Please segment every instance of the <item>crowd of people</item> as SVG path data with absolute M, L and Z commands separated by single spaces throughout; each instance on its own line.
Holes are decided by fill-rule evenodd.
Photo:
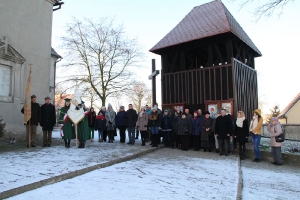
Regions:
M 251 136 L 254 149 L 255 158 L 254 162 L 261 162 L 261 157 L 260 148 L 261 132 L 263 121 L 260 109 L 254 110 L 252 120 L 246 119 L 243 111 L 237 111 L 237 117 L 234 121 L 224 108 L 212 118 L 210 113 L 207 111 L 203 113 L 201 109 L 196 110 L 191 114 L 188 108 L 183 111 L 178 106 L 173 110 L 166 109 L 161 111 L 156 103 L 151 109 L 148 105 L 141 107 L 139 111 L 134 110 L 131 103 L 126 111 L 124 106 L 120 106 L 117 112 L 114 111 L 112 105 L 108 103 L 107 110 L 104 105 L 97 114 L 92 106 L 88 111 L 82 101 L 78 106 L 84 107 L 85 117 L 76 125 L 77 129 L 79 145 L 78 148 L 85 148 L 85 141 L 94 142 L 95 134 L 96 130 L 98 133 L 98 142 L 103 142 L 114 143 L 118 131 L 120 138 L 120 143 L 126 143 L 126 129 L 128 134 L 128 145 L 134 145 L 137 139 L 141 136 L 141 146 L 145 146 L 148 141 L 152 147 L 158 147 L 159 144 L 163 144 L 166 148 L 179 149 L 183 151 L 187 151 L 192 148 L 195 151 L 215 152 L 222 156 L 227 156 L 233 152 L 234 147 L 238 146 L 239 155 L 241 160 L 246 159 L 245 149 L 245 145 L 248 141 L 249 136 Z M 26 130 L 31 129 L 31 147 L 37 146 L 35 142 L 36 126 L 41 125 L 43 129 L 43 147 L 50 147 L 52 131 L 55 124 L 55 108 L 50 102 L 50 97 L 45 97 L 45 104 L 40 107 L 36 102 L 36 95 L 31 97 L 32 102 L 31 109 L 31 118 L 26 125 Z M 75 133 L 75 127 L 72 122 L 67 116 L 67 112 L 70 107 L 70 99 L 65 99 L 65 103 L 64 107 L 60 109 L 60 115 L 58 121 L 62 126 L 61 135 L 65 142 L 65 147 L 70 149 L 70 141 L 76 138 Z M 282 130 L 278 118 L 274 117 L 271 124 L 267 127 L 271 135 L 270 144 L 274 161 L 271 163 L 278 165 L 282 165 L 281 148 L 282 143 L 276 142 L 275 137 L 281 134 Z

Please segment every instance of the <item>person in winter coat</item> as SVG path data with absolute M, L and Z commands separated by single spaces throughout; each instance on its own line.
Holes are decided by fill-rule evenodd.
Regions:
M 252 118 L 250 125 L 250 129 L 249 127 L 252 137 L 252 142 L 254 147 L 255 159 L 252 161 L 256 162 L 260 162 L 261 160 L 261 154 L 259 146 L 260 146 L 261 135 L 261 131 L 263 122 L 263 118 L 261 116 L 261 110 L 259 109 L 257 109 L 253 111 L 253 120 Z
M 275 137 L 279 136 L 283 131 L 282 132 L 282 128 L 279 122 L 277 117 L 273 117 L 271 122 L 268 126 L 267 130 L 269 131 L 271 136 L 270 139 L 270 143 L 273 160 L 272 164 L 277 165 L 282 165 L 282 159 L 281 150 L 282 142 L 276 142 L 276 141 Z
M 147 126 L 150 128 L 151 132 L 152 147 L 158 147 L 158 145 L 160 137 L 159 132 L 159 128 L 161 125 L 161 118 L 157 111 L 157 106 L 154 106 L 149 116 Z
M 171 139 L 171 148 L 174 149 L 172 148 L 176 147 L 181 149 L 181 143 L 180 138 L 177 133 L 175 129 L 176 125 L 182 117 L 182 113 L 179 106 L 177 108 L 176 106 L 174 113 L 172 113 L 171 118 L 172 127 L 173 129 Z
M 165 109 L 164 112 L 163 116 L 161 118 L 161 127 L 163 135 L 163 142 L 165 147 L 171 147 L 171 135 L 172 129 L 171 120 L 168 109 Z
M 181 139 L 181 149 L 184 151 L 188 151 L 189 145 L 189 136 L 191 135 L 193 128 L 192 124 L 191 119 L 190 119 L 186 117 L 186 113 L 182 113 L 182 117 L 178 122 L 176 125 L 176 131 L 178 135 Z
M 49 97 L 45 97 L 45 104 L 41 106 L 41 121 L 40 125 L 42 126 L 43 134 L 43 147 L 51 147 L 52 135 L 53 127 L 55 126 L 56 122 L 56 116 L 55 107 L 54 105 L 50 103 L 51 98 Z
M 38 125 L 40 125 L 41 115 L 41 109 L 38 103 L 36 103 L 37 96 L 33 95 L 31 97 L 31 118 L 27 121 L 28 122 L 23 124 L 26 125 L 26 133 L 27 147 L 36 147 L 36 130 Z M 24 106 L 21 110 L 21 111 L 24 115 Z M 29 132 L 30 134 L 30 143 L 29 140 Z M 30 131 L 29 129 L 30 127 Z
M 140 131 L 141 135 L 142 145 L 140 146 L 145 146 L 146 139 L 147 135 L 147 125 L 149 116 L 148 115 L 146 112 L 146 110 L 144 106 L 142 106 L 140 112 L 138 114 L 136 125 L 136 126 L 138 130 L 139 131 Z
M 232 120 L 226 115 L 226 111 L 227 110 L 223 109 L 221 111 L 221 117 L 220 115 L 217 119 L 216 117 L 215 133 L 218 139 L 219 143 L 219 148 L 220 152 L 219 155 L 222 156 L 223 154 L 223 143 L 225 147 L 225 156 L 228 156 L 229 146 L 229 139 L 232 134 L 232 129 L 233 131 L 232 124 Z
M 216 120 L 215 119 L 220 116 L 220 111 L 219 111 L 215 114 L 214 118 L 215 116 L 212 127 L 212 132 L 214 133 L 215 145 L 215 149 L 216 147 L 215 152 L 218 153 L 219 153 L 219 145 L 217 137 L 215 132 L 215 128 Z
M 100 111 L 98 116 L 96 116 L 95 121 L 94 127 L 96 131 L 97 129 L 98 133 L 98 142 L 103 142 L 103 131 L 106 130 L 106 120 L 104 114 L 103 116 L 103 112 Z
M 126 139 L 126 137 L 125 130 L 126 132 L 125 117 L 126 113 L 124 109 L 125 108 L 124 106 L 120 106 L 120 108 L 117 114 L 116 119 L 116 125 L 120 132 L 120 141 L 121 143 L 125 143 Z
M 94 129 L 95 131 L 94 126 L 95 122 L 96 114 L 93 107 L 91 107 L 89 112 L 88 113 L 88 121 L 91 132 L 91 140 L 89 141 L 94 142 Z
M 65 146 L 66 148 L 70 148 L 70 143 L 71 139 L 75 139 L 75 129 L 73 125 L 72 127 L 72 123 L 70 119 L 71 118 L 65 117 L 67 114 L 67 112 L 70 108 L 70 100 L 72 99 L 66 98 L 65 101 L 65 105 L 60 110 L 59 120 L 59 124 L 63 124 L 61 130 L 63 132 L 62 137 L 63 140 L 64 138 Z
M 205 153 L 208 150 L 210 152 L 213 145 L 213 131 L 212 133 L 213 120 L 210 116 L 210 114 L 207 110 L 204 114 L 206 115 L 202 121 L 201 126 L 202 129 L 201 134 L 201 147 L 203 147 Z
M 103 105 L 101 109 L 98 114 L 99 116 L 101 111 L 103 115 L 103 116 L 107 116 L 105 115 L 106 113 L 106 107 L 104 106 Z M 103 131 L 103 137 L 102 138 L 105 143 L 107 139 L 107 129 L 106 129 L 104 130 Z
M 237 118 L 235 122 L 234 134 L 233 134 L 235 139 L 239 144 L 239 155 L 241 160 L 243 160 L 246 158 L 245 153 L 245 144 L 248 139 L 249 135 L 248 125 L 249 127 L 248 121 L 245 117 L 244 112 L 242 111 L 238 111 L 237 114 Z
M 108 108 L 106 112 L 105 113 L 106 123 L 108 136 L 109 138 L 109 142 L 107 143 L 113 143 L 113 141 L 115 130 L 115 120 L 116 114 L 112 107 L 112 106 L 109 102 L 108 107 Z
M 198 111 L 194 111 L 194 117 L 192 118 L 191 119 L 193 127 L 192 136 L 193 146 L 195 151 L 199 151 L 200 147 L 200 142 L 201 130 L 201 126 L 202 118 L 203 117 L 199 116 Z M 202 113 L 201 114 L 202 116 Z
M 131 104 L 128 105 L 129 109 L 126 111 L 125 118 L 125 124 L 127 128 L 128 135 L 129 141 L 127 144 L 130 145 L 134 145 L 135 143 L 135 130 L 137 118 L 137 114 L 136 110 L 133 109 L 133 105 Z

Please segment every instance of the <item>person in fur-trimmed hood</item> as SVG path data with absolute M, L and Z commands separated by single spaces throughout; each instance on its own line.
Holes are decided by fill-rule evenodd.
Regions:
M 272 164 L 277 165 L 282 165 L 282 159 L 281 150 L 282 142 L 276 142 L 275 136 L 276 137 L 278 136 L 283 132 L 280 124 L 277 117 L 273 117 L 271 122 L 268 126 L 267 130 L 269 131 L 271 136 L 270 138 L 270 142 L 271 150 L 273 158 L 273 162 L 271 162 Z
M 159 133 L 159 129 L 158 129 L 161 125 L 161 117 L 157 110 L 157 106 L 155 106 L 153 107 L 148 119 L 148 123 L 147 126 L 150 127 L 151 133 L 152 147 L 158 147 L 158 143 L 160 138 Z

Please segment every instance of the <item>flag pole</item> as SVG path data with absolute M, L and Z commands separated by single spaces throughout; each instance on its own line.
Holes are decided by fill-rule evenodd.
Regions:
M 78 148 L 78 139 L 77 128 L 77 124 L 75 124 L 75 128 L 76 140 L 76 148 Z

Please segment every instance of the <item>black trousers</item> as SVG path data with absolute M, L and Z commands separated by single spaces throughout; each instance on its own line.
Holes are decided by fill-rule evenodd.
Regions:
M 245 143 L 241 143 L 240 141 L 239 146 L 239 152 L 241 156 L 244 152 L 245 154 Z
M 194 150 L 199 150 L 200 148 L 200 135 L 193 135 L 192 137 Z
M 160 139 L 160 135 L 158 134 L 152 134 L 151 137 L 152 145 L 156 147 L 158 147 L 158 144 Z
M 189 140 L 190 136 L 188 135 L 182 135 L 180 136 L 181 140 L 181 148 L 182 150 L 186 150 L 186 152 L 189 148 Z
M 125 130 L 126 132 L 126 127 L 124 125 L 120 125 L 121 126 L 118 126 L 119 131 L 120 129 L 120 141 L 121 143 L 125 143 L 126 139 L 126 135 Z
M 146 139 L 147 135 L 147 130 L 145 131 L 140 131 L 141 135 L 142 144 L 145 144 Z
M 107 131 L 108 137 L 109 137 L 109 141 L 113 141 L 114 137 L 115 130 L 109 130 L 111 131 Z
M 106 143 L 107 138 L 107 134 L 108 134 L 107 130 L 103 130 L 103 139 Z
M 228 154 L 229 148 L 229 139 L 218 139 L 219 145 L 220 154 L 221 153 L 223 153 L 223 149 L 223 145 L 224 143 L 225 152 L 224 153 L 227 154 Z

